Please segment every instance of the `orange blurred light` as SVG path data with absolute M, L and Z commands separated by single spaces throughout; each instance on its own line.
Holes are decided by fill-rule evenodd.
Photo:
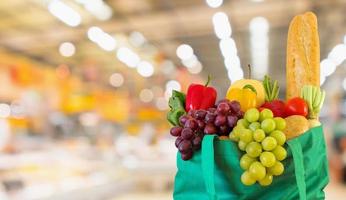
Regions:
M 69 67 L 65 64 L 60 64 L 56 69 L 56 74 L 58 78 L 63 79 L 67 78 L 70 74 L 70 72 Z

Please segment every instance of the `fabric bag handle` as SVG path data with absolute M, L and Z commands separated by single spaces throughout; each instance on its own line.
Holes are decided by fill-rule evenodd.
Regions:
M 214 140 L 215 140 L 217 136 L 215 135 L 205 135 L 202 142 L 202 158 L 201 156 L 202 162 L 201 160 L 202 166 L 202 171 L 205 184 L 207 193 L 208 193 L 209 197 L 210 200 L 217 200 L 218 198 L 216 194 L 215 185 L 214 171 L 215 166 L 214 153 Z
M 303 154 L 301 145 L 299 141 L 295 139 L 293 139 L 287 142 L 287 143 L 291 150 L 293 158 L 295 175 L 299 193 L 300 200 L 305 200 L 307 199 L 306 194 L 305 172 L 303 157 Z

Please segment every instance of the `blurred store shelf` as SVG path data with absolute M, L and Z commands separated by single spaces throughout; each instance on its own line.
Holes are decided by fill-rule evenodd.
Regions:
M 339 183 L 334 183 L 332 182 L 327 186 L 325 190 L 326 194 L 326 200 L 340 200 L 345 198 L 346 194 L 346 186 Z
M 112 200 L 130 200 L 134 199 L 139 200 L 171 200 L 172 198 L 172 194 L 170 193 L 155 194 L 149 193 L 133 193 L 135 194 L 120 195 L 120 197 L 109 199 Z

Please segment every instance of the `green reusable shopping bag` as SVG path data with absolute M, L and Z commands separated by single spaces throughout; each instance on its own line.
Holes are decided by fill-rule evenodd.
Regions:
M 257 183 L 251 186 L 246 186 L 241 183 L 240 178 L 243 171 L 240 167 L 239 160 L 242 154 L 239 150 L 235 142 L 227 140 L 220 140 L 214 135 L 206 135 L 203 140 L 202 145 L 202 150 L 195 152 L 193 158 L 188 161 L 183 161 L 179 153 L 177 156 L 177 164 L 178 170 L 175 178 L 174 191 L 173 195 L 175 200 L 230 200 L 234 199 L 241 200 L 271 200 L 292 199 L 309 200 L 324 199 L 325 195 L 323 189 L 329 183 L 328 165 L 325 142 L 323 134 L 323 128 L 320 126 L 311 129 L 302 135 L 294 139 L 288 141 L 285 145 L 287 152 L 287 157 L 283 162 L 285 169 L 284 173 L 279 176 L 274 176 L 272 184 L 265 187 L 261 186 Z

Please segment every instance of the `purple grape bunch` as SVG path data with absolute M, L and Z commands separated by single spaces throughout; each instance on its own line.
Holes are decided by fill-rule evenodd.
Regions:
M 178 149 L 181 154 L 182 160 L 188 160 L 192 158 L 193 152 L 200 149 L 203 138 L 205 134 L 216 134 L 220 136 L 227 136 L 232 131 L 233 127 L 235 127 L 238 120 L 243 117 L 243 113 L 240 109 L 240 104 L 236 101 L 230 101 L 227 99 L 223 99 L 218 102 L 215 106 L 206 110 L 190 110 L 187 114 L 180 117 L 179 120 L 181 126 L 176 126 L 171 128 L 170 133 L 172 136 L 176 137 L 175 145 Z

